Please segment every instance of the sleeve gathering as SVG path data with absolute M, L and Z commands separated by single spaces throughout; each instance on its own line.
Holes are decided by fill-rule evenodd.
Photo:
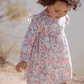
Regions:
M 65 17 L 66 19 L 65 24 L 68 25 L 70 21 L 70 16 L 69 18 L 68 13 Z

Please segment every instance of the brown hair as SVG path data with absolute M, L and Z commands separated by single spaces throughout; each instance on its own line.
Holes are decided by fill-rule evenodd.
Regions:
M 73 10 L 76 10 L 76 8 L 81 6 L 81 4 L 80 0 L 38 0 L 37 3 L 38 3 L 44 6 L 44 7 L 48 5 L 50 6 L 51 5 L 55 4 L 56 1 L 60 1 L 66 3 L 68 7 L 70 4 L 72 9 L 73 7 Z

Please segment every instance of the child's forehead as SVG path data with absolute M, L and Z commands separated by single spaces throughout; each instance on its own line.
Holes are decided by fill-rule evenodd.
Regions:
M 70 5 L 66 6 L 68 5 L 64 2 L 58 1 L 56 1 L 55 4 L 52 5 L 52 7 L 56 8 L 54 9 L 58 9 L 63 10 L 61 9 L 66 10 L 67 10 L 71 8 L 71 6 Z

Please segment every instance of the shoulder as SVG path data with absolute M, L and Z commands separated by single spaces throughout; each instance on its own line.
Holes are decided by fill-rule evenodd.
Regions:
M 64 17 L 62 17 L 58 20 L 58 24 L 62 25 L 63 26 L 68 25 L 70 21 L 70 18 L 67 13 Z
M 40 31 L 43 29 L 43 25 L 41 24 L 41 20 L 39 19 L 39 15 L 41 14 L 29 14 L 29 16 L 27 20 L 30 28 L 30 26 L 33 28 L 39 29 L 37 30 Z
M 44 10 L 39 13 L 37 14 L 29 14 L 28 21 L 30 23 L 33 21 L 35 21 L 36 23 L 40 23 L 38 22 L 43 20 L 43 18 L 45 18 L 43 14 L 44 14 Z
M 29 16 L 27 20 L 29 24 L 30 23 L 33 22 L 37 22 L 38 20 L 38 15 L 30 14 L 29 15 Z
M 38 23 L 39 23 L 39 22 L 41 19 L 42 13 L 41 12 L 37 14 L 30 14 L 27 16 L 29 16 L 27 20 L 28 22 L 29 23 L 33 22 L 31 21 Z
M 65 16 L 60 19 L 60 22 L 66 24 L 64 25 L 68 25 L 70 21 L 70 18 L 68 14 L 65 15 Z
M 66 14 L 65 19 L 65 24 L 67 24 L 68 25 L 70 21 L 70 18 L 68 14 Z

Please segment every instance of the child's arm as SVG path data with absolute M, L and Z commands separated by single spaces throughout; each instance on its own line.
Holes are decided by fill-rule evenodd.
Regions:
M 40 31 L 40 27 L 39 29 L 37 22 L 38 23 L 36 19 L 34 17 L 33 20 L 32 18 L 27 31 L 23 42 L 21 50 L 20 61 L 28 61 L 28 59 L 30 55 L 32 47 L 36 38 L 37 36 L 38 38 L 38 32 Z
M 28 60 L 28 59 L 30 55 L 32 48 L 33 45 L 35 40 L 38 36 L 38 34 L 41 30 L 40 31 L 40 26 L 37 25 L 41 25 L 40 24 L 38 20 L 38 18 L 32 18 L 30 17 L 29 21 L 30 23 L 27 31 L 23 42 L 22 45 L 20 57 L 20 62 L 16 65 L 15 69 L 16 67 L 16 71 L 21 72 L 22 70 L 20 69 L 26 70 L 27 66 L 28 62 L 27 64 Z M 31 20 L 30 21 L 30 19 L 31 19 Z M 42 28 L 41 27 L 41 29 L 42 29 Z

